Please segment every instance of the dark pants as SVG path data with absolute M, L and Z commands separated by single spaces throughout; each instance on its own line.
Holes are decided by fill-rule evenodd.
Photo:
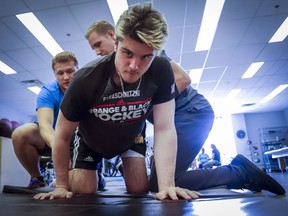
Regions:
M 175 180 L 176 186 L 183 187 L 192 190 L 199 190 L 211 187 L 230 184 L 231 183 L 239 182 L 240 179 L 243 180 L 243 171 L 238 167 L 230 165 L 221 167 L 211 170 L 195 170 L 187 171 L 191 163 L 196 157 L 200 151 L 206 140 L 212 127 L 214 120 L 214 113 L 211 107 L 200 110 L 193 108 L 183 108 L 175 112 L 175 123 L 177 134 L 178 148 L 176 161 Z M 154 166 L 151 171 L 149 182 L 149 187 L 152 192 L 157 192 L 158 188 L 156 172 Z

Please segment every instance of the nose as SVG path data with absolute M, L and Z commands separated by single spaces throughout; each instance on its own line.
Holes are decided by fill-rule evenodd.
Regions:
M 99 49 L 94 50 L 96 51 L 96 55 L 101 55 L 101 50 Z
M 132 58 L 134 59 L 131 59 L 129 67 L 132 69 L 130 70 L 137 70 L 139 67 L 139 60 L 136 59 L 136 58 Z
M 65 80 L 69 79 L 69 74 L 65 72 L 64 75 L 64 79 L 67 79 Z

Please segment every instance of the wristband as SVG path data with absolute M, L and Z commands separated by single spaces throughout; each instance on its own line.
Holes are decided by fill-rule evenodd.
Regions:
M 56 187 L 54 188 L 59 189 L 57 188 L 62 189 L 60 188 L 64 189 L 69 190 L 68 186 L 60 185 L 56 185 Z

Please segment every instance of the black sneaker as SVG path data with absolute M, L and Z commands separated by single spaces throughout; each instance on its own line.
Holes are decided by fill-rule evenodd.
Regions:
M 104 177 L 103 174 L 99 173 L 98 174 L 98 190 L 102 191 L 102 189 L 103 191 L 106 185 L 106 182 Z
M 261 192 L 262 189 L 265 190 L 269 191 L 278 195 L 284 195 L 286 192 L 284 188 L 275 180 L 255 165 L 242 155 L 238 154 L 231 162 L 232 165 L 239 166 L 243 168 L 243 169 L 246 173 L 246 181 L 241 185 L 236 185 L 238 186 L 232 185 L 228 186 L 229 188 L 238 189 L 242 188 L 250 190 L 256 192 Z

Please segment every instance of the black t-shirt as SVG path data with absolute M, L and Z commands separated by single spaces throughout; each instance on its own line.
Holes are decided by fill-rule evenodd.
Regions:
M 169 61 L 161 57 L 155 57 L 147 72 L 143 75 L 141 83 L 137 91 L 138 82 L 131 84 L 124 83 L 124 87 L 126 94 L 123 93 L 121 87 L 116 86 L 113 80 L 112 76 L 115 71 L 114 58 L 115 60 L 115 53 L 113 53 L 89 63 L 77 72 L 65 94 L 61 106 L 61 110 L 64 116 L 70 121 L 79 122 L 79 135 L 82 136 L 88 146 L 98 153 L 107 158 L 113 157 L 129 149 L 134 140 L 145 126 L 145 121 L 154 104 L 159 104 L 169 101 L 175 97 L 175 86 L 173 73 Z

